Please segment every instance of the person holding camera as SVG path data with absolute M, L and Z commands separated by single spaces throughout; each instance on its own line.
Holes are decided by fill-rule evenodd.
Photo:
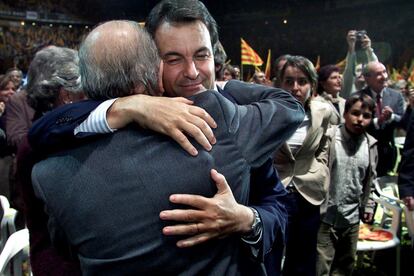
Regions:
M 365 80 L 362 74 L 362 70 L 366 65 L 368 63 L 374 61 L 379 61 L 373 50 L 371 46 L 371 41 L 367 34 L 366 30 L 355 31 L 357 30 L 349 30 L 346 38 L 348 46 L 348 50 L 346 58 L 346 65 L 343 74 L 342 88 L 340 93 L 343 98 L 348 98 L 352 93 L 362 89 L 366 86 Z

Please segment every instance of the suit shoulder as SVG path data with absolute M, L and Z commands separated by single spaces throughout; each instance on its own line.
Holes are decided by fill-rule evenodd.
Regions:
M 318 112 L 318 113 L 330 115 L 332 112 L 332 108 L 331 104 L 325 101 L 317 100 L 312 100 L 311 103 L 311 108 L 315 110 L 314 111 Z

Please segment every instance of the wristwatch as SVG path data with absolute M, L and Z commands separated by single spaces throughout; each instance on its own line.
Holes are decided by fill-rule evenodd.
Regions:
M 262 230 L 262 222 L 260 218 L 260 216 L 256 209 L 249 207 L 253 212 L 254 216 L 254 218 L 253 223 L 251 227 L 251 231 L 250 231 L 244 235 L 243 234 L 243 239 L 251 239 L 255 238 L 260 235 L 260 234 Z

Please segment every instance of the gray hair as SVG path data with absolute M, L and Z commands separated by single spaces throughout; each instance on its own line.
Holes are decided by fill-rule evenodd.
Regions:
M 77 51 L 69 48 L 53 46 L 49 46 L 37 52 L 29 67 L 28 74 L 28 81 L 27 85 L 28 101 L 31 106 L 38 112 L 45 112 L 53 109 L 61 88 L 72 93 L 81 93 L 82 91 L 79 69 L 79 60 Z
M 85 39 L 81 45 L 79 52 L 80 68 L 83 89 L 88 98 L 97 100 L 101 100 L 131 95 L 137 93 L 137 89 L 145 90 L 150 94 L 154 94 L 158 89 L 158 72 L 160 61 L 157 49 L 153 40 L 147 32 L 137 22 L 122 20 L 105 22 L 93 30 Z

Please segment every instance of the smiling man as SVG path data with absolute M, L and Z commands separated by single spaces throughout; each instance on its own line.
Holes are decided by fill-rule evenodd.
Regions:
M 371 135 L 378 141 L 378 163 L 377 172 L 378 176 L 384 176 L 394 169 L 397 156 L 397 151 L 394 139 L 394 131 L 401 121 L 404 111 L 404 100 L 401 93 L 388 87 L 387 83 L 388 79 L 388 74 L 385 66 L 381 63 L 376 61 L 368 63 L 363 72 L 367 87 L 355 93 L 357 94 L 370 96 L 376 103 L 376 110 L 370 126 L 367 131 Z
M 60 250 L 67 248 L 66 243 L 78 254 L 83 275 L 128 275 L 147 274 L 198 275 L 202 274 L 217 275 L 264 275 L 262 260 L 263 250 L 261 246 L 256 250 L 262 253 L 251 254 L 249 245 L 262 239 L 259 213 L 248 206 L 250 183 L 250 169 L 261 166 L 271 154 L 295 129 L 303 118 L 303 110 L 298 102 L 283 90 L 271 89 L 265 90 L 249 85 L 243 87 L 248 90 L 240 97 L 242 101 L 255 104 L 237 106 L 215 91 L 205 91 L 195 75 L 190 75 L 194 52 L 181 71 L 172 78 L 178 85 L 171 85 L 171 89 L 192 93 L 191 100 L 211 114 L 217 124 L 215 131 L 217 142 L 211 152 L 200 150 L 196 158 L 190 156 L 169 138 L 150 131 L 130 126 L 111 135 L 103 136 L 53 155 L 35 165 L 32 175 L 34 188 L 38 196 L 45 204 L 49 219 L 49 229 L 53 240 Z M 148 35 L 133 22 L 117 21 L 105 23 L 93 30 L 80 47 L 80 69 L 83 87 L 89 98 L 96 99 L 126 96 L 136 93 L 145 93 L 154 96 L 162 92 L 155 89 L 159 59 Z M 230 82 L 228 86 L 235 88 L 240 87 L 240 82 Z M 216 172 L 213 167 L 225 174 L 229 182 Z M 193 206 L 194 210 L 182 208 L 182 204 Z M 183 79 L 197 80 L 189 85 Z M 189 239 L 183 239 L 177 235 L 184 235 Z M 200 38 L 201 43 L 211 42 Z M 175 220 L 185 222 L 176 225 Z M 190 51 L 204 47 L 197 46 Z M 280 226 L 274 221 L 273 227 Z

